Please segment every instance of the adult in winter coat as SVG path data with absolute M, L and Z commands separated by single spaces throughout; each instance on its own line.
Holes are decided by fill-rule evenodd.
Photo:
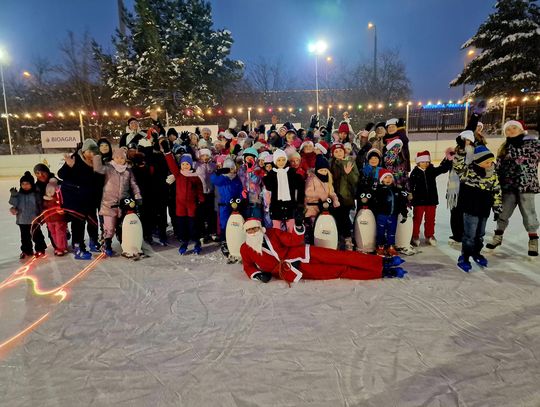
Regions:
M 127 124 L 129 128 L 129 132 L 127 132 L 121 136 L 119 143 L 119 147 L 126 147 L 130 145 L 137 146 L 140 140 L 146 137 L 146 134 L 140 129 L 139 122 L 135 117 L 128 118 Z
M 491 250 L 502 244 L 503 234 L 517 205 L 523 218 L 523 224 L 529 236 L 528 251 L 528 256 L 538 256 L 538 232 L 539 224 L 535 206 L 535 194 L 540 192 L 538 173 L 538 168 L 540 161 L 540 142 L 537 137 L 527 135 L 521 123 L 517 121 L 510 121 L 504 124 L 503 131 L 506 138 L 498 153 L 498 160 L 496 168 L 502 191 L 502 210 L 497 221 L 497 226 L 492 241 L 486 246 Z
M 93 169 L 93 157 L 99 150 L 94 140 L 86 138 L 80 150 L 73 154 L 64 155 L 65 163 L 58 172 L 58 176 L 62 179 L 61 190 L 63 201 L 63 208 L 68 210 L 65 218 L 71 221 L 72 241 L 76 259 L 88 259 L 92 256 L 86 249 L 84 238 L 85 226 L 88 222 L 87 229 L 90 239 L 91 249 L 98 250 L 98 229 L 96 211 L 97 204 L 96 198 L 99 194 L 100 179 L 101 175 L 95 173 Z
M 289 283 L 297 282 L 301 279 L 317 279 L 321 280 L 343 278 L 360 280 L 375 279 L 386 277 L 402 277 L 406 272 L 400 268 L 394 268 L 400 263 L 397 258 L 384 259 L 378 256 L 370 255 L 357 252 L 342 252 L 330 249 L 307 245 L 304 241 L 304 228 L 298 225 L 292 233 L 273 228 L 265 230 L 258 219 L 249 219 L 243 224 L 246 232 L 246 241 L 240 249 L 244 271 L 248 278 L 266 283 L 273 277 L 282 279 Z

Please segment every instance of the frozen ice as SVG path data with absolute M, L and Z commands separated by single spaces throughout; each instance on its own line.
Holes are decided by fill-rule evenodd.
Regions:
M 440 201 L 436 227 L 437 247 L 421 245 L 419 254 L 406 258 L 407 278 L 400 280 L 352 281 L 302 281 L 290 288 L 281 280 L 263 284 L 249 280 L 238 265 L 227 265 L 216 244 L 205 246 L 202 257 L 178 256 L 177 245 L 146 250 L 151 257 L 135 262 L 121 257 L 101 260 L 94 269 L 67 288 L 68 296 L 60 305 L 48 298 L 36 297 L 25 282 L 0 290 L 0 343 L 49 311 L 48 319 L 0 353 L 0 405 L 5 406 L 254 406 L 538 406 L 540 402 L 540 266 L 527 258 L 527 237 L 517 210 L 500 248 L 488 256 L 489 267 L 483 271 L 475 265 L 469 274 L 457 270 L 458 251 L 446 245 L 449 234 L 448 212 L 444 199 L 446 175 L 438 180 Z M 8 210 L 8 188 L 19 183 L 14 179 L 0 181 L 0 282 L 20 266 L 18 230 Z M 43 289 L 58 287 L 89 262 L 74 261 L 71 256 L 56 258 L 49 252 L 49 257 L 39 260 L 31 273 L 39 277 Z M 488 221 L 487 239 L 493 231 L 493 221 Z

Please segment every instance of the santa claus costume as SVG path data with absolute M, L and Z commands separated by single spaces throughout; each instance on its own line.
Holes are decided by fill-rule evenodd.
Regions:
M 294 233 L 287 232 L 274 228 L 265 230 L 258 219 L 250 218 L 245 223 L 246 241 L 240 248 L 244 271 L 250 279 L 268 282 L 272 276 L 287 281 L 288 283 L 297 282 L 302 278 L 323 280 L 341 278 L 360 280 L 376 279 L 384 277 L 403 277 L 407 272 L 398 266 L 404 261 L 400 257 L 383 258 L 379 256 L 347 251 L 347 252 L 312 246 L 304 244 L 304 227 L 296 225 Z

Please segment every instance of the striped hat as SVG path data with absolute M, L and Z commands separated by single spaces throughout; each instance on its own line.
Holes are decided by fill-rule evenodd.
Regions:
M 494 159 L 494 155 L 488 148 L 483 145 L 479 145 L 474 149 L 473 162 L 474 163 L 478 165 L 483 162 L 489 159 Z

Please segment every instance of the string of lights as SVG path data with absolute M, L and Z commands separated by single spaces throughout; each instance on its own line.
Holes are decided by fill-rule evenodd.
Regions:
M 120 109 L 99 111 L 92 111 L 73 109 L 65 111 L 32 112 L 9 113 L 10 118 L 21 119 L 65 119 L 74 118 L 78 116 L 114 118 L 129 117 L 142 117 L 150 111 L 141 109 L 130 108 L 126 109 Z M 368 103 L 355 105 L 342 103 L 335 104 L 319 105 L 319 110 L 353 111 L 354 109 L 361 110 L 378 110 L 386 108 L 400 108 L 408 106 L 414 106 L 418 108 L 463 108 L 466 104 L 474 102 L 472 98 L 467 100 L 461 100 L 444 102 L 440 100 L 434 102 L 429 100 L 425 103 L 421 101 L 411 102 L 413 101 L 404 102 L 400 101 L 396 103 Z M 249 106 L 204 108 L 194 107 L 188 107 L 180 110 L 187 116 L 220 116 L 224 115 L 241 114 L 247 111 L 261 113 L 267 113 L 286 112 L 290 113 L 315 112 L 315 107 L 311 105 L 301 107 L 283 106 L 268 106 L 264 107 L 260 106 L 255 107 Z M 526 96 L 521 98 L 514 97 L 504 98 L 490 98 L 487 103 L 509 103 L 533 101 L 540 101 L 540 96 L 530 97 Z M 156 110 L 161 113 L 164 110 L 158 107 Z M 0 116 L 5 118 L 5 113 Z

